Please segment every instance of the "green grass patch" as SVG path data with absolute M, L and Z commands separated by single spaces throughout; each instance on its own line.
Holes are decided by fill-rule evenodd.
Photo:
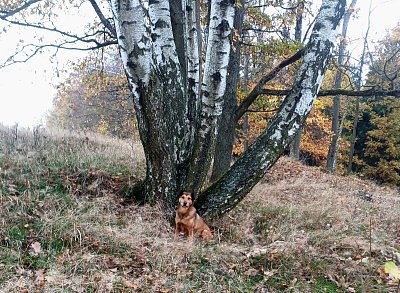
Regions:
M 284 222 L 287 218 L 289 214 L 288 208 L 280 207 L 273 208 L 265 208 L 258 211 L 254 219 L 254 224 L 253 229 L 254 233 L 258 235 L 259 237 L 264 238 L 268 237 L 274 229 L 276 227 Z
M 312 292 L 319 292 L 334 293 L 338 292 L 338 288 L 336 284 L 333 282 L 323 277 L 318 277 L 312 286 Z

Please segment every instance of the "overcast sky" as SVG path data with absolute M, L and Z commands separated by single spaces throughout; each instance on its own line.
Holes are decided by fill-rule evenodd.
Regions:
M 45 123 L 45 115 L 52 106 L 52 101 L 55 95 L 55 87 L 61 80 L 57 75 L 56 68 L 63 69 L 67 68 L 68 60 L 73 60 L 84 57 L 84 53 L 63 51 L 58 53 L 57 60 L 47 53 L 36 56 L 26 63 L 13 65 L 0 70 L 0 124 L 11 126 L 16 123 L 26 127 Z M 383 38 L 389 28 L 393 28 L 400 20 L 400 0 L 373 0 L 373 11 L 371 21 L 370 39 L 376 41 Z M 356 17 L 350 21 L 348 34 L 351 39 L 357 39 L 361 41 L 352 43 L 354 52 L 360 55 L 362 43 L 361 39 L 367 27 L 367 20 L 369 4 L 369 0 L 359 0 L 356 7 L 360 9 Z M 27 44 L 33 37 L 32 30 L 23 30 L 19 28 L 0 35 L 0 63 L 12 54 L 18 40 L 22 38 Z M 84 24 L 84 20 L 93 16 L 91 7 L 81 7 L 80 13 L 73 13 L 61 19 L 70 26 L 75 24 L 78 28 Z M 0 31 L 5 24 L 0 21 Z M 61 73 L 61 77 L 66 76 Z

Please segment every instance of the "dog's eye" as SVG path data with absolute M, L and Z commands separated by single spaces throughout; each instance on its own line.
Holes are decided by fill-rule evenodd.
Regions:
M 188 200 L 191 200 L 191 197 L 188 197 Z

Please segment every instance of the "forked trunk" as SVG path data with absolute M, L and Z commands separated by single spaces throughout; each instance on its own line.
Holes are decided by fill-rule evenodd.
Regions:
M 232 29 L 236 0 L 211 0 L 210 21 L 203 78 L 199 95 L 199 72 L 198 35 L 195 0 L 169 0 L 149 1 L 147 7 L 142 0 L 111 0 L 121 56 L 132 93 L 139 124 L 140 135 L 146 156 L 147 170 L 143 191 L 147 201 L 160 200 L 165 203 L 166 212 L 171 214 L 177 199 L 176 192 L 183 189 L 197 194 L 202 187 L 210 166 L 223 104 L 223 98 L 225 93 L 230 46 L 230 35 Z M 254 185 L 281 154 L 304 121 L 311 108 L 320 86 L 336 35 L 336 30 L 345 6 L 345 0 L 324 0 L 299 73 L 292 90 L 283 103 L 279 112 L 269 127 L 232 168 L 213 185 L 200 195 L 197 203 L 201 212 L 211 215 L 221 214 L 231 209 Z M 184 21 L 171 21 L 171 15 L 184 15 Z
M 146 158 L 146 176 L 143 186 L 143 193 L 146 201 L 153 202 L 159 199 L 166 204 L 167 211 L 172 211 L 176 204 L 176 192 L 183 189 L 194 192 L 200 190 L 210 164 L 212 150 L 215 145 L 217 124 L 221 111 L 226 82 L 227 69 L 230 46 L 229 41 L 234 15 L 234 2 L 222 0 L 211 0 L 211 15 L 206 60 L 202 85 L 202 94 L 199 96 L 200 64 L 198 27 L 196 13 L 196 0 L 179 1 L 175 0 L 150 1 L 147 8 L 143 0 L 130 0 L 126 1 L 112 0 L 112 6 L 121 56 L 132 93 L 139 126 L 140 135 Z

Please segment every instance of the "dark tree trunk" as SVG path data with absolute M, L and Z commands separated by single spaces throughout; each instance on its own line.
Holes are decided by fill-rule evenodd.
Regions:
M 357 132 L 358 122 L 360 111 L 360 99 L 358 96 L 356 99 L 356 107 L 353 122 L 353 127 L 352 134 L 350 140 L 350 148 L 347 168 L 347 172 L 350 173 L 352 172 L 352 168 L 355 144 L 357 136 Z M 367 41 L 369 33 L 370 25 L 371 11 L 372 0 L 370 3 L 368 21 L 368 25 L 366 33 L 364 38 L 363 51 L 361 57 L 357 80 L 357 90 L 361 90 L 362 78 L 363 68 L 365 61 L 365 57 L 367 46 Z
M 339 147 L 339 143 L 342 130 L 339 129 L 340 107 L 340 95 L 336 95 L 334 98 L 333 112 L 332 121 L 332 129 L 333 135 L 331 143 L 329 149 L 327 157 L 327 163 L 326 170 L 329 172 L 335 172 L 337 158 Z M 344 57 L 346 46 L 346 42 L 347 30 L 351 15 L 354 10 L 357 0 L 353 0 L 344 16 L 342 32 L 342 40 L 340 43 L 339 50 L 338 63 L 339 67 L 344 64 Z M 342 87 L 343 74 L 340 67 L 336 73 L 335 82 L 335 88 L 338 89 Z M 342 119 L 346 119 L 343 116 Z
M 295 41 L 301 43 L 302 33 L 303 16 L 304 8 L 304 2 L 299 0 L 298 5 L 296 12 L 296 16 L 295 35 Z M 301 127 L 296 134 L 290 146 L 290 156 L 295 159 L 299 161 L 300 155 L 301 140 L 303 129 L 303 127 Z
M 355 148 L 355 143 L 357 135 L 357 131 L 358 123 L 360 108 L 360 99 L 358 96 L 356 99 L 356 107 L 354 115 L 353 123 L 353 127 L 352 134 L 350 140 L 350 147 L 349 156 L 348 160 L 347 173 L 351 173 L 352 171 L 352 166 Z
M 242 91 L 246 94 L 248 90 L 247 83 L 248 85 L 249 73 L 249 54 L 246 54 L 244 60 L 243 83 L 242 81 Z M 248 121 L 248 115 L 247 113 L 243 115 L 243 124 L 242 128 L 244 137 L 244 141 L 243 143 L 244 147 L 244 151 L 248 151 L 247 150 L 249 146 L 248 133 L 250 129 L 250 127 Z

